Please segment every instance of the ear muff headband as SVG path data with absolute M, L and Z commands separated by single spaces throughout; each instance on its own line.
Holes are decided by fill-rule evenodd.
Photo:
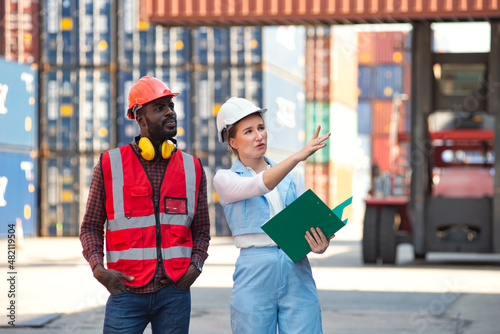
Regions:
M 149 138 L 145 137 L 141 137 L 138 143 L 138 145 L 141 150 L 141 155 L 145 160 L 150 161 L 154 159 L 156 155 L 156 151 L 154 147 Z M 160 149 L 163 159 L 167 159 L 170 158 L 175 148 L 175 144 L 171 143 L 170 141 L 166 140 L 161 145 Z

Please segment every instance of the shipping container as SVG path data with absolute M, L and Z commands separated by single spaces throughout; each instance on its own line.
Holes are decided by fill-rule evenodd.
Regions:
M 173 99 L 177 116 L 177 144 L 180 149 L 189 152 L 192 150 L 191 143 L 193 134 L 191 128 L 192 109 L 191 102 L 192 95 L 191 78 L 191 72 L 183 67 L 156 67 L 139 67 L 130 72 L 126 71 L 118 71 L 117 113 L 116 117 L 117 121 L 118 146 L 126 145 L 132 142 L 134 138 L 140 134 L 140 129 L 135 120 L 129 120 L 126 115 L 128 104 L 128 94 L 133 84 L 142 77 L 147 75 L 156 77 L 164 82 L 175 92 L 181 93 Z
M 79 27 L 79 63 L 82 65 L 101 66 L 110 64 L 115 58 L 113 52 L 115 40 L 110 37 L 114 35 L 114 26 L 115 10 L 112 6 L 112 0 L 107 0 L 91 1 L 87 0 L 85 1 L 79 1 L 79 5 L 78 14 L 80 22 Z
M 20 242 L 19 238 L 26 236 L 35 236 L 37 232 L 38 206 L 37 201 L 38 186 L 37 173 L 38 164 L 35 152 L 17 152 L 0 150 L 0 215 L 2 218 L 2 224 L 0 224 L 0 237 L 6 237 L 9 232 L 11 223 L 15 226 L 16 234 L 16 239 Z
M 109 72 L 97 70 L 89 70 L 82 68 L 79 74 L 79 114 L 79 152 L 94 152 L 99 153 L 111 149 L 111 139 L 115 134 L 111 126 L 110 100 L 111 82 L 111 76 Z
M 356 90 L 357 86 L 356 80 L 358 63 L 356 59 L 355 32 L 351 27 L 332 27 L 327 29 L 320 27 L 311 27 L 307 29 L 306 52 L 306 95 L 308 100 L 312 100 L 329 102 L 338 101 L 353 108 L 356 106 L 358 95 Z
M 337 102 L 331 103 L 330 120 L 330 126 L 331 136 L 328 141 L 327 148 L 329 148 L 330 154 L 330 161 L 347 166 L 350 166 L 354 164 L 355 158 L 357 131 L 357 123 L 356 110 Z
M 402 64 L 404 59 L 405 51 L 405 32 L 399 31 L 386 31 L 384 32 L 377 32 L 375 35 L 375 58 L 374 60 L 375 64 Z
M 358 99 L 369 99 L 373 98 L 374 88 L 373 86 L 374 82 L 373 71 L 373 67 L 369 66 L 358 66 Z
M 392 99 L 394 93 L 403 93 L 403 67 L 399 65 L 378 65 L 374 67 L 374 88 L 375 98 L 380 99 Z
M 273 67 L 301 80 L 305 80 L 305 52 L 306 28 L 302 26 L 267 26 L 262 28 L 263 60 L 266 66 Z
M 330 37 L 318 36 L 318 32 L 323 33 L 323 29 L 317 30 L 311 27 L 312 28 L 308 28 L 308 35 L 306 41 L 306 72 L 305 76 L 306 94 L 307 100 L 330 102 L 331 86 L 331 48 L 331 44 Z
M 133 67 L 144 66 L 152 67 L 155 66 L 176 66 L 183 65 L 190 62 L 191 52 L 191 29 L 185 28 L 166 28 L 159 25 L 152 24 L 146 20 L 139 19 L 139 2 L 135 0 L 118 1 L 117 27 L 118 59 L 118 66 L 123 69 L 131 70 Z
M 359 64 L 366 65 L 373 65 L 375 61 L 375 32 L 359 32 L 357 40 L 358 52 L 358 60 Z
M 268 147 L 272 149 L 281 150 L 288 152 L 295 152 L 303 147 L 305 139 L 305 95 L 303 82 L 297 82 L 291 81 L 288 77 L 269 69 L 264 69 L 263 76 L 263 103 L 261 106 L 268 109 L 264 116 L 268 133 Z
M 111 130 L 110 113 L 110 103 L 111 77 L 109 72 L 82 68 L 78 70 L 65 70 L 61 69 L 43 72 L 43 77 L 41 119 L 41 150 L 55 152 L 81 153 L 92 152 L 102 152 L 111 148 L 111 139 L 114 135 Z
M 371 100 L 358 100 L 357 115 L 357 128 L 359 134 L 372 134 L 372 104 Z
M 32 150 L 36 150 L 38 146 L 38 105 L 37 101 L 38 93 L 38 72 L 32 64 L 32 66 L 15 63 L 0 58 L 0 100 L 0 146 Z
M 351 23 L 390 23 L 441 19 L 445 21 L 478 20 L 485 20 L 489 18 L 498 18 L 498 7 L 498 0 L 469 1 L 364 1 L 354 0 L 332 1 L 302 1 L 282 0 L 278 1 L 260 0 L 219 1 L 205 0 L 192 1 L 178 0 L 166 1 L 162 0 L 140 0 L 140 13 L 144 18 L 151 17 L 155 22 L 170 26 L 188 26 L 199 25 L 202 21 L 204 25 L 236 24 L 259 25 L 271 24 L 275 25 L 288 24 L 301 25 Z
M 308 101 L 306 104 L 306 130 L 305 141 L 310 140 L 314 134 L 318 126 L 321 126 L 321 134 L 329 133 L 330 129 L 330 104 L 325 102 L 317 101 Z M 307 159 L 308 162 L 315 163 L 327 163 L 330 159 L 330 152 L 329 148 L 325 148 L 318 151 Z
M 262 27 L 230 27 L 230 53 L 231 65 L 249 65 L 262 63 Z
M 330 201 L 330 186 L 329 163 L 306 163 L 305 168 L 305 185 L 306 189 L 310 189 L 315 192 L 318 197 L 322 199 L 325 203 L 329 205 Z
M 372 100 L 372 134 L 377 136 L 384 135 L 389 135 L 391 128 L 391 120 L 393 116 L 393 111 L 394 105 L 393 101 L 381 100 Z M 405 110 L 407 103 L 403 103 L 397 110 L 398 114 L 398 124 L 397 133 L 405 132 L 406 128 L 406 114 Z
M 60 155 L 54 154 L 41 159 L 41 175 L 42 179 L 41 188 L 41 236 L 78 236 L 86 205 L 93 169 L 99 158 L 99 155 L 84 155 L 68 154 Z
M 220 108 L 225 101 L 231 97 L 231 72 L 229 67 L 225 66 L 211 67 L 203 71 L 194 71 L 193 80 L 195 84 L 195 94 L 196 103 L 194 107 L 193 123 L 196 127 L 193 133 L 193 145 L 194 151 L 197 155 L 201 155 L 202 163 L 206 166 L 215 166 L 215 161 L 208 161 L 214 152 L 224 152 L 226 149 L 226 145 L 218 142 L 216 123 L 216 116 Z M 258 103 L 249 96 L 247 98 L 255 103 Z
M 372 163 L 378 166 L 379 170 L 382 172 L 390 170 L 390 154 L 389 135 L 382 135 L 378 136 L 374 135 L 372 138 Z
M 230 29 L 226 27 L 201 27 L 193 30 L 194 37 L 193 52 L 192 62 L 207 65 L 230 65 Z
M 9 60 L 21 63 L 36 63 L 39 58 L 39 7 L 38 0 L 27 1 L 7 0 L 0 3 L 0 54 Z
M 43 30 L 41 34 L 42 44 L 42 48 L 41 63 L 60 66 L 64 65 L 69 66 L 74 66 L 79 64 L 79 56 L 80 52 L 79 45 L 79 28 L 82 24 L 79 20 L 78 1 L 65 1 L 61 2 L 57 0 L 44 0 L 42 7 L 43 26 Z

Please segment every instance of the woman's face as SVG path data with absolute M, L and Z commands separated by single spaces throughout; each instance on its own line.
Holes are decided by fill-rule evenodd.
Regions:
M 238 122 L 235 136 L 228 139 L 229 145 L 238 151 L 239 158 L 260 158 L 265 154 L 267 147 L 267 133 L 263 119 L 259 114 L 253 114 L 246 117 Z

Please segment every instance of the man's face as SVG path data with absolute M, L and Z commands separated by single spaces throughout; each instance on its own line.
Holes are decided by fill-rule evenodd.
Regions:
M 141 111 L 143 120 L 139 119 L 139 123 L 141 126 L 141 135 L 144 135 L 148 137 L 153 141 L 160 143 L 168 139 L 175 137 L 177 133 L 177 123 L 176 114 L 174 110 L 174 104 L 172 100 L 172 96 L 167 96 L 152 101 L 146 104 Z

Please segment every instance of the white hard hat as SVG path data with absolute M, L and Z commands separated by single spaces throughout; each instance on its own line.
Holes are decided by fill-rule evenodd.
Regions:
M 243 98 L 231 97 L 221 107 L 218 113 L 217 118 L 217 124 L 218 136 L 219 142 L 223 143 L 228 138 L 225 138 L 225 133 L 229 128 L 240 120 L 251 114 L 256 113 L 263 113 L 267 111 L 267 109 L 262 109 L 258 107 L 249 101 Z

